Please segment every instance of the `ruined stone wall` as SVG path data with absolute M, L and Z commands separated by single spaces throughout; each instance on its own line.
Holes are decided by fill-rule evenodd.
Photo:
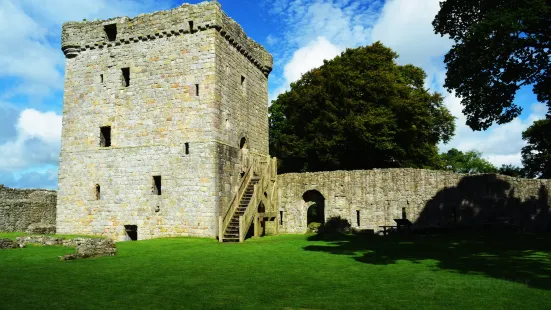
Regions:
M 63 24 L 62 48 L 67 56 L 63 118 L 62 147 L 60 156 L 57 228 L 59 233 L 103 235 L 118 240 L 128 239 L 124 225 L 138 225 L 138 240 L 166 236 L 216 236 L 220 205 L 227 201 L 236 177 L 240 158 L 234 149 L 239 146 L 234 137 L 256 126 L 257 115 L 235 116 L 249 112 L 246 102 L 221 86 L 228 76 L 233 76 L 237 87 L 244 71 L 255 70 L 250 79 L 261 77 L 262 88 L 267 88 L 267 75 L 271 69 L 271 58 L 262 48 L 246 37 L 239 26 L 225 16 L 218 3 L 210 2 L 196 5 L 184 5 L 173 10 L 141 15 L 132 19 L 124 17 L 101 21 Z M 266 120 L 265 133 L 253 135 L 260 149 L 267 153 L 267 89 L 265 102 L 252 104 L 266 107 L 258 119 Z M 111 126 L 111 147 L 100 147 L 102 126 Z M 235 56 L 229 71 L 220 69 L 222 50 Z M 117 24 L 117 40 L 109 41 L 103 26 Z M 153 176 L 161 176 L 162 188 L 161 196 L 154 193 Z M 130 68 L 130 86 L 123 85 L 122 68 Z M 96 184 L 101 188 L 100 200 L 96 199 Z M 250 100 L 264 100 L 260 95 Z M 260 142 L 260 136 L 265 136 L 265 141 Z
M 54 225 L 56 220 L 56 192 L 47 190 L 21 189 L 14 189 L 5 187 L 0 184 L 0 232 L 20 232 L 25 231 L 30 224 L 39 223 Z
M 500 219 L 511 219 L 512 223 L 520 226 L 529 231 L 542 231 L 550 229 L 551 217 L 549 191 L 551 187 L 551 181 L 514 178 L 498 175 L 463 175 L 439 171 L 415 169 L 382 169 L 376 170 L 342 171 L 309 173 L 292 173 L 278 176 L 280 209 L 283 213 L 283 224 L 280 231 L 291 233 L 304 233 L 307 229 L 307 209 L 313 203 L 304 201 L 303 194 L 310 190 L 318 190 L 325 199 L 325 219 L 334 216 L 340 216 L 347 219 L 354 228 L 379 230 L 380 225 L 395 225 L 394 218 L 402 218 L 403 210 L 408 219 L 418 227 L 474 226 L 487 224 Z M 357 220 L 358 210 L 360 219 L 359 226 Z

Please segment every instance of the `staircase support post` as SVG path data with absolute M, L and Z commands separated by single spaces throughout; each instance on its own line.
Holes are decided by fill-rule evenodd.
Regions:
M 223 242 L 223 218 L 220 214 L 218 224 L 218 234 L 219 242 Z
M 244 242 L 244 229 L 245 231 L 244 224 L 244 218 L 245 217 L 241 216 L 239 218 L 239 242 Z
M 275 217 L 275 234 L 278 235 L 279 235 L 279 226 L 280 224 L 279 213 L 280 212 L 276 211 L 277 213 Z
M 256 215 L 254 221 L 254 235 L 255 237 L 259 237 L 260 235 L 259 230 L 260 232 L 260 228 L 259 225 L 260 227 L 259 215 Z

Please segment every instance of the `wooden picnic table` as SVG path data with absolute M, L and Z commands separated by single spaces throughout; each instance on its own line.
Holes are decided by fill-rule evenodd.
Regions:
M 378 227 L 383 229 L 383 235 L 387 235 L 387 233 L 391 231 L 393 228 L 397 228 L 397 226 L 395 225 L 383 225 Z

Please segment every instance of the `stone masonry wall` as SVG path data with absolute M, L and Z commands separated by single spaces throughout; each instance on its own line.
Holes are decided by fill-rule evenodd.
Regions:
M 280 209 L 283 213 L 283 224 L 280 231 L 290 233 L 304 233 L 307 229 L 307 209 L 314 202 L 305 202 L 302 195 L 309 190 L 315 190 L 322 194 L 325 199 L 325 219 L 334 216 L 340 216 L 347 219 L 354 228 L 379 230 L 380 225 L 395 225 L 394 218 L 402 218 L 403 210 L 408 219 L 418 227 L 467 226 L 474 226 L 487 224 L 499 218 L 510 218 L 514 224 L 518 225 L 529 231 L 543 231 L 551 229 L 551 213 L 549 193 L 551 186 L 551 180 L 538 180 L 514 178 L 498 175 L 464 175 L 438 171 L 414 169 L 383 169 L 377 170 L 342 171 L 310 173 L 292 173 L 278 176 Z M 359 226 L 357 219 L 359 210 Z
M 26 190 L 8 188 L 0 185 L 0 232 L 20 232 L 25 231 L 30 224 L 39 223 L 55 225 L 56 217 L 56 192 L 47 190 L 36 190 L 32 189 Z
M 239 135 L 250 135 L 252 149 L 267 153 L 267 76 L 271 70 L 271 56 L 261 47 L 246 36 L 239 25 L 227 17 L 216 2 L 207 2 L 196 5 L 185 4 L 173 10 L 141 15 L 131 19 L 123 17 L 100 21 L 63 24 L 62 49 L 67 56 L 63 116 L 62 145 L 60 157 L 57 232 L 102 235 L 118 240 L 128 240 L 124 225 L 137 225 L 139 239 L 167 236 L 216 236 L 220 209 L 230 198 L 238 181 L 239 159 Z M 225 87 L 240 87 L 241 75 L 246 75 L 253 94 L 246 100 L 235 90 Z M 111 147 L 101 147 L 100 128 L 111 126 Z M 108 40 L 104 26 L 114 24 L 118 27 L 115 41 Z M 153 176 L 161 176 L 162 190 L 161 195 L 154 194 Z M 130 68 L 130 86 L 123 86 L 122 68 Z M 227 54 L 231 56 L 229 68 L 221 66 Z M 96 185 L 100 186 L 99 201 L 96 196 Z

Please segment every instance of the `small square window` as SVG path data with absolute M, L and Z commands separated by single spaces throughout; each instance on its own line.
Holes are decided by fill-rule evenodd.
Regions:
M 114 41 L 116 40 L 117 32 L 117 25 L 115 24 L 108 24 L 110 25 L 105 25 L 104 28 L 105 33 L 109 41 Z
M 103 126 L 105 127 L 100 127 L 100 146 L 103 147 L 110 147 L 111 145 L 111 127 L 109 126 Z

